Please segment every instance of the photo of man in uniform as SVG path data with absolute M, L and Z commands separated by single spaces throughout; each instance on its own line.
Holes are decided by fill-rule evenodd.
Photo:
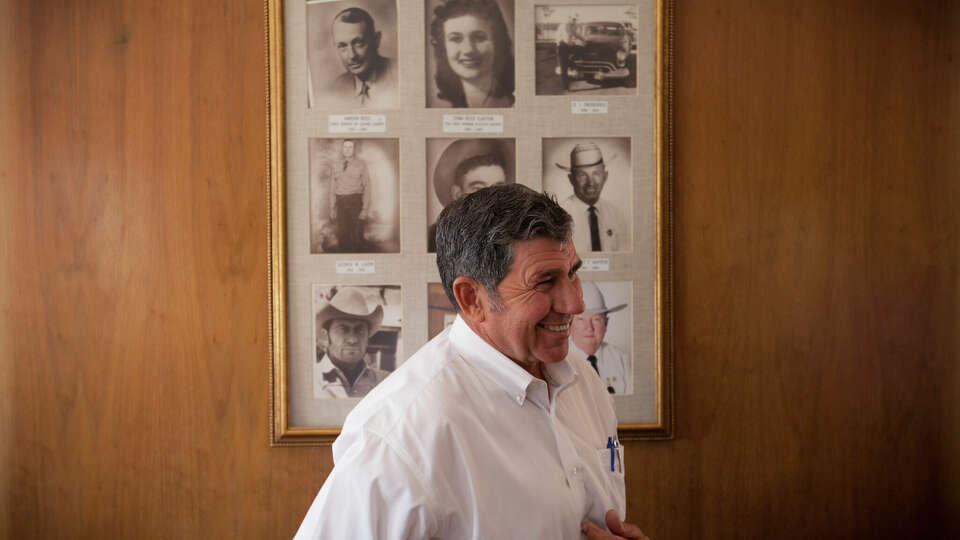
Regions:
M 310 190 L 310 252 L 314 254 L 327 253 L 386 253 L 399 252 L 399 141 L 395 139 L 364 139 L 312 138 L 308 141 Z
M 631 362 L 630 355 L 620 348 L 606 341 L 610 315 L 625 308 L 628 304 L 621 304 L 608 308 L 602 291 L 595 282 L 582 281 L 582 291 L 585 308 L 583 312 L 573 317 L 570 341 L 571 350 L 582 355 L 597 372 L 610 394 L 633 394 Z

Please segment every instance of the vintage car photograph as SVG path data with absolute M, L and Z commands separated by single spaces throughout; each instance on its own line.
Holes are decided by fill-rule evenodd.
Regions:
M 605 6 L 573 5 L 554 6 L 536 6 L 535 17 L 536 55 L 536 94 L 542 95 L 574 93 L 581 94 L 636 94 L 636 80 L 637 58 L 636 7 L 629 5 Z

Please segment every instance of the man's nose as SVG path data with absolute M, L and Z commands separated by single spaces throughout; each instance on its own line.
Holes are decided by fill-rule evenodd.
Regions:
M 570 314 L 575 315 L 583 312 L 585 307 L 582 297 L 582 289 L 579 279 L 564 279 L 561 284 L 554 302 L 555 311 L 559 313 Z

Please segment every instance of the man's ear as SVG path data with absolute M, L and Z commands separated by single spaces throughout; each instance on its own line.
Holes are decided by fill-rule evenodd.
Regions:
M 488 300 L 483 286 L 473 279 L 465 276 L 461 276 L 456 278 L 453 284 L 453 292 L 459 306 L 461 315 L 467 322 L 476 323 L 483 322 L 486 316 Z
M 455 200 L 459 198 L 462 194 L 462 188 L 457 184 L 455 183 L 450 186 L 451 200 Z
M 374 35 L 373 38 L 374 49 L 379 53 L 379 49 L 381 38 L 381 31 L 377 30 Z

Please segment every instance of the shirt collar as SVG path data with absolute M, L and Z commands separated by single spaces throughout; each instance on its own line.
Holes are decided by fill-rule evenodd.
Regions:
M 344 373 L 333 363 L 328 354 L 325 353 L 320 363 L 320 369 L 326 384 L 338 383 L 345 388 L 351 388 Z M 365 378 L 373 375 L 368 366 L 365 365 L 354 382 L 355 384 Z M 334 377 L 337 380 L 329 380 Z
M 575 206 L 578 211 L 586 212 L 590 205 L 589 205 L 574 194 L 569 197 L 568 200 L 571 205 Z M 592 206 L 596 207 L 599 206 L 601 201 L 599 200 Z
M 568 361 L 569 357 L 560 362 L 543 365 L 544 375 L 548 382 L 541 381 L 532 375 L 484 340 L 471 329 L 462 318 L 458 315 L 450 330 L 450 340 L 463 358 L 496 385 L 502 388 L 518 406 L 522 406 L 528 397 L 528 392 L 541 388 L 544 401 L 547 394 L 545 384 L 551 384 L 554 388 L 554 394 L 575 380 L 576 372 Z M 544 407 L 550 405 L 543 402 Z

